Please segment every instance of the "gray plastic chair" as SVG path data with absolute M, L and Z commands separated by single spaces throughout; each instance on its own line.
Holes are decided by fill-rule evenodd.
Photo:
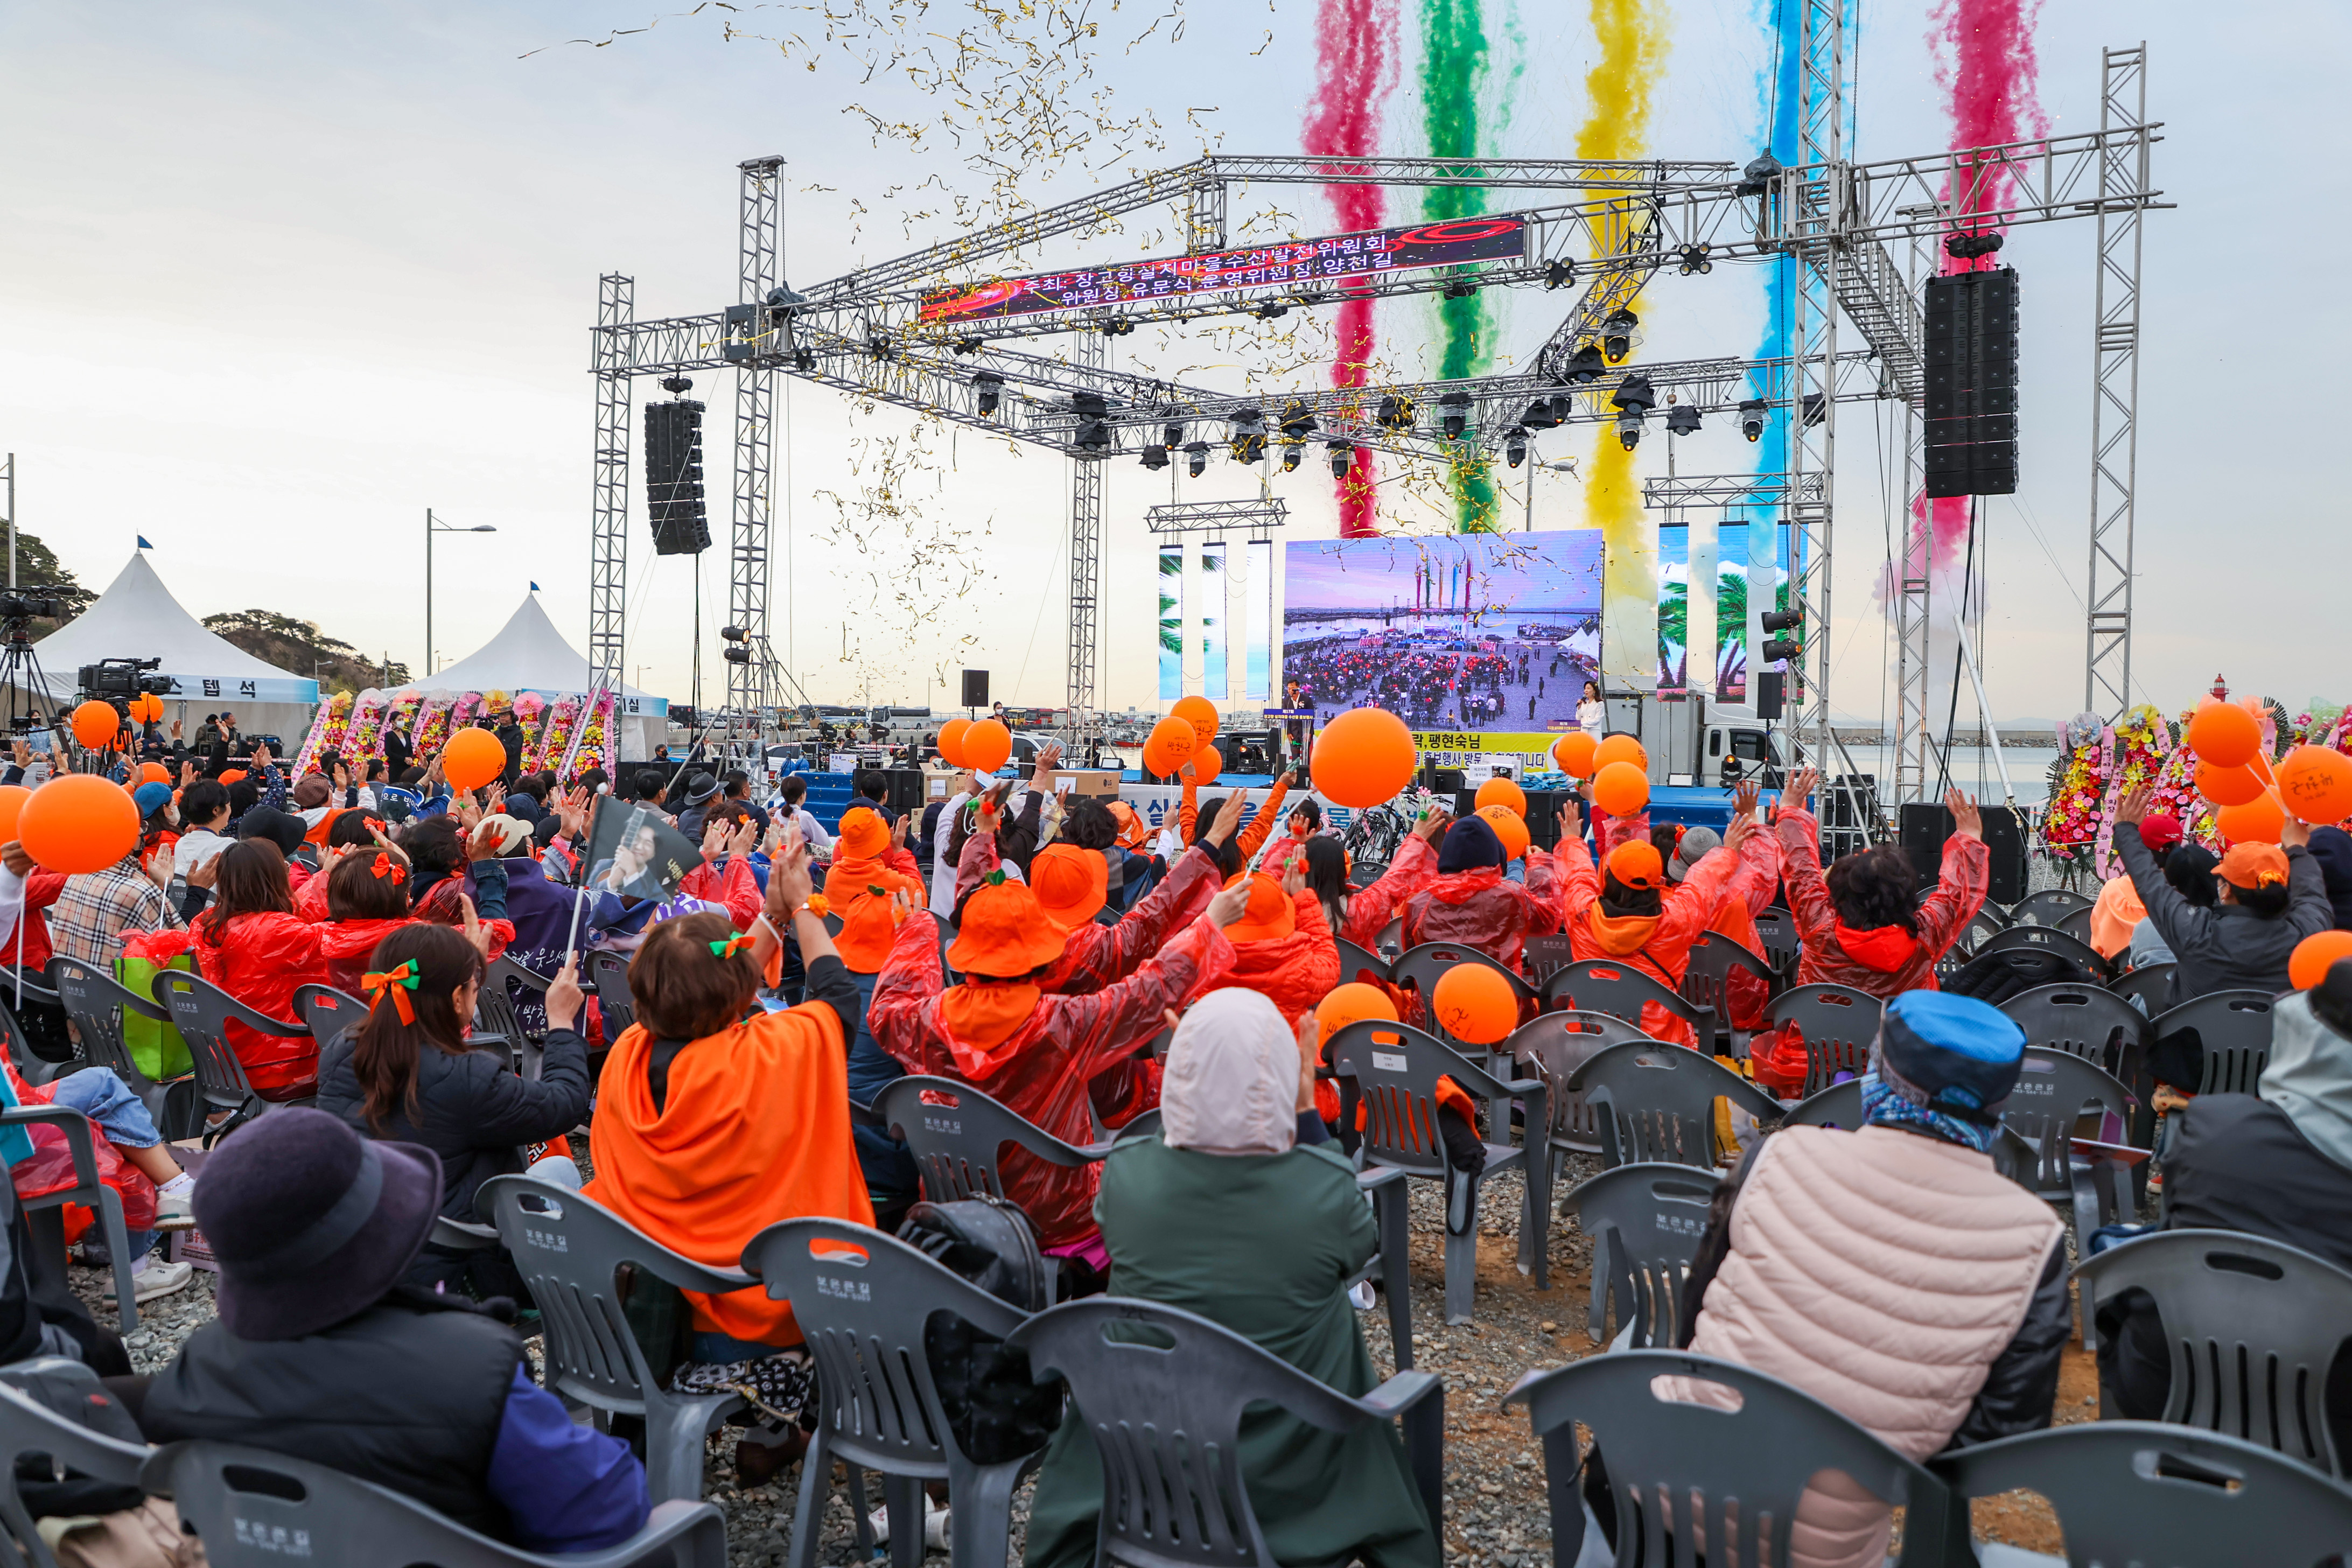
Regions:
M 1624 960 L 1580 960 L 1554 973 L 1544 984 L 1541 1005 L 1547 1009 L 1561 1008 L 1608 1013 L 1639 1027 L 1645 1004 L 1655 1003 L 1692 1028 L 1696 1038 L 1712 1046 L 1717 1019 L 1712 1009 L 1696 1005 Z
M 646 1480 L 654 1501 L 700 1497 L 707 1436 L 742 1402 L 736 1394 L 672 1394 L 659 1386 L 624 1313 L 616 1273 L 625 1264 L 678 1289 L 715 1294 L 752 1288 L 759 1282 L 747 1274 L 709 1268 L 669 1250 L 576 1192 L 522 1175 L 504 1175 L 482 1184 L 476 1209 L 494 1225 L 541 1312 L 546 1387 L 589 1405 L 605 1418 L 614 1414 L 640 1415 L 646 1423 Z
M 1339 939 L 1336 942 L 1339 958 L 1339 984 L 1368 982 L 1394 984 L 1393 967 L 1388 961 L 1351 942 Z
M 958 1080 L 926 1075 L 908 1075 L 894 1080 L 874 1098 L 873 1107 L 893 1138 L 905 1142 L 916 1161 L 926 1199 L 936 1204 L 981 1195 L 1008 1197 L 999 1171 L 1004 1145 L 1008 1143 L 1049 1164 L 1070 1169 L 1102 1159 L 1115 1144 L 1116 1138 L 1075 1146 L 1045 1131 L 985 1093 Z M 1048 1258 L 1049 1276 L 1056 1271 Z
M 2145 965 L 2121 973 L 2108 983 L 2108 989 L 2127 1002 L 2138 1001 L 2151 1018 L 2163 1013 L 2169 1006 L 2177 964 L 2168 961 Z
M 69 1107 L 32 1104 L 0 1109 L 0 1125 L 47 1124 L 58 1128 L 67 1141 L 75 1178 L 74 1184 L 36 1195 L 16 1194 L 17 1205 L 27 1214 L 75 1203 L 92 1209 L 111 1260 L 119 1319 L 119 1334 L 126 1337 L 135 1331 L 138 1319 L 135 1285 L 125 1216 L 120 1194 L 100 1179 L 95 1156 L 92 1124 L 85 1114 Z
M 138 1486 L 142 1467 L 152 1451 L 147 1445 L 112 1438 L 57 1414 L 47 1403 L 22 1391 L 29 1386 L 53 1397 L 109 1399 L 95 1371 L 80 1362 L 58 1357 L 44 1357 L 0 1366 L 0 1528 L 7 1538 L 0 1542 L 0 1559 L 29 1568 L 57 1568 L 56 1559 L 20 1495 L 16 1478 L 17 1461 L 37 1454 L 93 1480 Z
M 2094 908 L 2094 900 L 2074 891 L 2063 889 L 2048 889 L 2030 894 L 2009 910 L 2011 925 L 2056 927 L 2063 918 L 2077 912 L 2086 913 Z
M 1450 1047 L 1491 1060 L 1491 1047 L 1456 1039 L 1436 1024 L 1433 1001 L 1436 984 L 1446 971 L 1461 963 L 1471 963 L 1501 975 L 1510 985 L 1523 1014 L 1537 999 L 1538 991 L 1517 973 L 1485 953 L 1465 944 L 1451 942 L 1423 942 L 1402 953 L 1391 966 L 1392 984 L 1416 992 L 1421 1000 L 1426 1032 Z
M 1782 1126 L 1812 1126 L 1853 1131 L 1864 1123 L 1864 1104 L 1861 1081 L 1858 1077 L 1829 1087 L 1805 1099 L 1788 1110 L 1782 1120 Z
M 504 1544 L 457 1524 L 410 1498 L 326 1467 L 262 1449 L 207 1442 L 182 1442 L 156 1450 L 142 1468 L 142 1483 L 150 1492 L 173 1498 L 185 1528 L 201 1539 L 212 1568 L 281 1568 L 297 1560 L 343 1568 L 727 1568 L 724 1517 L 715 1505 L 683 1500 L 656 1504 L 646 1526 L 628 1542 L 600 1551 L 545 1556 Z
M 1517 1165 L 1525 1173 L 1517 1262 L 1521 1273 L 1532 1273 L 1538 1289 L 1548 1289 L 1550 1163 L 1548 1158 L 1528 1159 L 1526 1146 L 1487 1142 L 1486 1169 L 1477 1178 L 1466 1179 L 1449 1163 L 1437 1126 L 1437 1079 L 1449 1076 L 1468 1095 L 1492 1102 L 1517 1098 L 1525 1101 L 1528 1126 L 1549 1126 L 1549 1089 L 1539 1079 L 1503 1081 L 1425 1032 L 1400 1024 L 1369 1019 L 1343 1027 L 1327 1043 L 1326 1054 L 1339 1078 L 1352 1079 L 1364 1112 L 1362 1160 L 1369 1165 L 1398 1168 L 1413 1176 L 1443 1181 L 1445 1205 L 1444 1277 L 1448 1325 L 1474 1321 L 1478 1191 L 1489 1174 Z
M 1026 1352 L 1038 1381 L 1059 1375 L 1072 1390 L 1072 1418 L 1085 1421 L 1099 1457 L 1104 1485 L 1095 1562 L 1146 1568 L 1276 1568 L 1252 1507 L 1239 1461 L 1244 1409 L 1251 1405 L 1272 1405 L 1326 1431 L 1341 1432 L 1402 1416 L 1411 1465 L 1433 1528 L 1442 1529 L 1444 1383 L 1429 1372 L 1402 1371 L 1360 1398 L 1339 1394 L 1238 1334 L 1195 1314 L 1139 1300 L 1096 1298 L 1058 1306 L 1021 1324 L 1008 1342 Z
M 1785 983 L 1792 978 L 1801 952 L 1801 941 L 1791 913 L 1784 908 L 1772 906 L 1755 917 L 1754 921 L 1762 955 Z
M 2149 1020 L 2125 999 L 2105 989 L 2061 983 L 2041 986 L 2017 994 L 1999 1005 L 2001 1011 L 2023 1028 L 2028 1045 L 2062 1051 L 2089 1060 L 2119 1074 L 2135 1049 L 2142 1044 Z
M 2301 1568 L 2340 1554 L 2352 1538 L 2352 1491 L 2250 1442 L 2159 1424 L 2118 1421 L 2063 1426 L 1950 1452 L 1931 1460 L 1931 1468 L 1949 1484 L 1958 1503 L 1948 1520 L 1957 1538 L 1966 1530 L 1967 1500 L 2029 1489 L 2049 1500 L 2063 1535 L 2067 1557 L 2012 1554 L 2002 1561 L 2114 1566 L 2159 1563 L 2170 1568 L 2237 1568 L 2256 1561 Z M 1966 1563 L 1956 1538 L 1947 1562 Z
M 1840 1469 L 1880 1500 L 1906 1510 L 1901 1565 L 1937 1568 L 1947 1562 L 1941 1544 L 1956 1505 L 1944 1483 L 1864 1428 L 1797 1388 L 1738 1364 L 1676 1351 L 1627 1351 L 1523 1376 L 1504 1402 L 1528 1405 L 1534 1432 L 1543 1440 L 1555 1562 L 1575 1563 L 1585 1542 L 1576 1426 L 1590 1428 L 1614 1492 L 1619 1568 L 1689 1568 L 1700 1559 L 1697 1537 L 1705 1532 L 1708 1563 L 1735 1561 L 1746 1568 L 1780 1568 L 1789 1562 L 1789 1537 L 1798 1502 L 1814 1473 Z M 1727 1386 L 1739 1397 L 1737 1411 L 1667 1397 L 1653 1382 L 1672 1375 Z
M 2091 1108 L 2124 1118 L 2130 1100 L 2124 1084 L 2096 1064 L 2067 1052 L 2030 1045 L 2024 1048 L 2017 1082 L 2001 1113 L 2002 1122 L 2036 1152 L 2038 1161 L 2032 1187 L 2046 1201 L 2072 1207 L 2078 1237 L 2086 1237 L 2092 1229 L 2134 1213 L 2126 1166 L 2115 1169 L 2113 1189 L 2095 1179 L 2103 1172 L 2075 1158 L 2071 1144 L 2082 1115 Z
M 298 988 L 292 998 L 293 1012 L 307 1026 L 318 1044 L 322 1061 L 331 1046 L 347 1031 L 362 1026 L 370 1009 L 366 1000 L 324 984 L 307 984 Z
M 1979 945 L 1969 956 L 1979 958 L 2001 952 L 2021 951 L 2052 953 L 2079 964 L 2084 973 L 2103 981 L 2113 974 L 2112 965 L 2084 940 L 2050 925 L 2016 925 L 2005 929 Z
M 1866 993 L 1841 984 L 1824 983 L 1798 986 L 1770 1000 L 1766 1016 L 1774 1027 L 1794 1022 L 1802 1035 L 1807 1055 L 1807 1073 L 1801 1093 L 1807 1098 L 1829 1087 L 1838 1072 L 1864 1073 L 1884 1010 L 1883 1001 Z
M 2092 941 L 2093 910 L 2089 907 L 2070 911 L 2053 923 L 2053 928 L 2088 943 Z
M 1780 979 L 1767 960 L 1720 931 L 1703 931 L 1692 942 L 1680 994 L 1695 1005 L 1711 1010 L 1716 1016 L 1718 1032 L 1731 1037 L 1734 1056 L 1745 1057 L 1746 1034 L 1732 1024 L 1732 1008 L 1728 993 L 1729 975 L 1742 971 L 1763 982 L 1769 990 L 1777 987 Z
M 52 1062 L 35 1055 L 14 1009 L 21 999 L 54 1005 L 59 1001 L 56 993 L 30 983 L 24 984 L 22 998 L 15 983 L 0 978 L 0 1029 L 12 1066 L 29 1087 L 43 1087 L 87 1064 L 77 1061 Z
M 956 1447 L 924 1347 L 933 1315 L 951 1312 L 982 1333 L 1003 1339 L 1031 1314 L 979 1289 L 904 1241 L 870 1228 L 827 1219 L 806 1218 L 773 1225 L 757 1235 L 742 1253 L 745 1270 L 762 1280 L 771 1298 L 789 1300 L 816 1369 L 822 1412 L 802 1469 L 787 1568 L 814 1568 L 834 1460 L 883 1475 L 893 1559 L 903 1568 L 920 1563 L 923 1530 L 922 1480 L 948 1480 L 951 1560 L 958 1568 L 1005 1568 L 1013 1489 L 1038 1451 L 1001 1464 L 977 1465 Z M 853 1481 L 852 1506 L 863 1514 L 862 1484 Z
M 78 1035 L 81 1066 L 111 1068 L 142 1101 L 166 1139 L 187 1135 L 169 1125 L 166 1086 L 147 1078 L 133 1062 L 125 1045 L 122 1024 L 126 1014 L 170 1024 L 171 1014 L 149 997 L 140 996 L 96 968 L 60 955 L 52 958 L 45 972 Z
M 628 984 L 629 955 L 604 949 L 591 950 L 584 963 L 585 978 L 596 997 L 604 1037 L 608 1048 L 635 1020 L 634 998 Z
M 205 1124 L 202 1132 L 206 1146 L 278 1106 L 255 1090 L 227 1037 L 226 1026 L 232 1020 L 274 1038 L 311 1038 L 307 1025 L 273 1018 L 242 1003 L 208 981 L 185 971 L 163 970 L 152 976 L 154 1000 L 167 1007 L 193 1058 L 199 1109 L 230 1112 L 225 1121 Z M 312 1094 L 286 1103 L 314 1104 L 315 1084 Z
M 2341 1479 L 2352 1456 L 2336 1454 L 2324 1402 L 2330 1363 L 2352 1329 L 2352 1273 L 2300 1249 L 2267 1238 L 2229 1231 L 2185 1229 L 2147 1234 L 2084 1259 L 2074 1270 L 2086 1318 L 2098 1300 L 2137 1287 L 2154 1297 L 2170 1354 L 2171 1387 L 2162 1420 L 2242 1437 Z
M 552 981 L 502 956 L 486 965 L 476 1004 L 475 1039 L 493 1037 L 506 1042 L 517 1070 L 535 1079 L 545 1036 L 543 1005 L 546 991 Z M 541 1026 L 527 1027 L 520 1017 L 516 993 L 518 989 L 529 994 L 541 1005 Z
M 1591 1287 L 1588 1315 L 1588 1336 L 1616 1350 L 1670 1347 L 1677 1342 L 1683 1284 L 1706 1227 L 1709 1206 L 1721 1179 L 1715 1174 L 1675 1164 L 1639 1163 L 1617 1166 L 1580 1184 L 1563 1198 L 1562 1214 L 1572 1215 L 1592 1243 Z M 1610 1341 L 1606 1330 L 1609 1305 L 1613 1298 L 1617 1339 Z
M 1575 961 L 1573 942 L 1565 934 L 1552 933 L 1527 937 L 1522 952 L 1522 964 L 1527 980 L 1539 990 L 1551 974 Z
M 1721 1097 L 1769 1124 L 1782 1114 L 1779 1101 L 1707 1056 L 1678 1045 L 1638 1039 L 1602 1049 L 1580 1068 L 1569 1081 L 1570 1090 L 1585 1094 L 1601 1131 L 1603 1164 L 1610 1168 L 1645 1162 L 1675 1163 L 1712 1172 L 1718 1163 L 1715 1146 L 1714 1103 Z
M 1600 1129 L 1585 1096 L 1567 1091 L 1567 1081 L 1584 1062 L 1605 1047 L 1643 1037 L 1638 1026 L 1608 1014 L 1559 1010 L 1542 1014 L 1507 1037 L 1497 1048 L 1499 1054 L 1524 1067 L 1545 1084 L 1549 1093 L 1549 1139 L 1556 1159 L 1562 1152 L 1599 1153 L 1601 1149 Z
M 2273 996 L 2253 990 L 2231 990 L 2206 994 L 2162 1012 L 2148 1024 L 2147 1037 L 2151 1042 L 2183 1027 L 2196 1027 L 2203 1046 L 2205 1070 L 2200 1092 L 2256 1093 L 2272 1041 Z

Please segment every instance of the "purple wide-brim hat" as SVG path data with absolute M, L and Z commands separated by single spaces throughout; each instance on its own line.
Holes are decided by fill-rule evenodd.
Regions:
M 226 1139 L 205 1164 L 193 1200 L 196 1223 L 221 1271 L 216 1294 L 218 1318 L 241 1341 L 282 1341 L 314 1333 L 365 1310 L 401 1281 L 429 1236 L 443 1196 L 440 1163 L 429 1152 L 397 1143 L 367 1141 L 339 1119 L 314 1109 L 290 1107 L 270 1112 Z

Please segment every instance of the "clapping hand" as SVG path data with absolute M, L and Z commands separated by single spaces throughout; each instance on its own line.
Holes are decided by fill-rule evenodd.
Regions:
M 1750 780 L 1739 784 L 1734 787 L 1734 815 L 1738 817 L 1755 817 L 1760 788 L 1756 781 Z
M 804 905 L 814 891 L 807 846 L 796 832 L 788 836 L 779 855 L 773 860 L 768 880 L 767 910 L 772 924 L 779 925 Z
M 1240 823 L 1246 804 L 1242 792 L 1237 791 L 1224 799 L 1212 823 L 1207 837 L 1213 843 L 1222 845 L 1231 838 Z
M 700 847 L 705 861 L 711 860 L 725 852 L 730 826 L 724 819 L 713 819 L 706 822 Z

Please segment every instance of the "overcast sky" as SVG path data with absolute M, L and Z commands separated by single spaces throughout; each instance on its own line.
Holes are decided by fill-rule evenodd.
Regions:
M 600 272 L 634 274 L 640 316 L 713 310 L 735 298 L 735 163 L 763 153 L 791 159 L 787 275 L 800 282 L 906 250 L 886 195 L 934 176 L 978 191 L 950 150 L 877 148 L 844 110 L 862 90 L 834 58 L 813 73 L 763 42 L 725 42 L 714 10 L 596 47 L 565 42 L 654 20 L 654 0 L 335 5 L 130 3 L 1 10 L 0 447 L 18 455 L 20 516 L 88 584 L 102 587 L 145 533 L 158 571 L 195 615 L 261 605 L 310 618 L 366 651 L 424 665 L 423 514 L 499 531 L 445 541 L 436 554 L 436 639 L 447 662 L 486 640 L 537 580 L 557 624 L 584 647 L 593 391 L 585 368 Z M 2210 5 L 2066 0 L 2042 20 L 2042 100 L 2055 132 L 2095 128 L 2100 45 L 2148 40 L 2166 211 L 2147 223 L 2135 685 L 2172 709 L 2221 673 L 2295 706 L 2352 693 L 2338 636 L 2351 556 L 2331 453 L 2343 442 L 2344 407 L 2288 372 L 2345 355 L 2348 316 L 2330 249 L 2352 181 L 2336 131 L 2352 7 L 2281 0 L 2256 26 L 2219 26 Z M 789 485 L 781 503 L 774 634 L 815 696 L 922 701 L 934 671 L 983 665 L 1009 701 L 1059 702 L 1064 687 L 1065 462 L 959 439 L 951 470 L 901 488 L 920 529 L 975 542 L 990 576 L 904 637 L 867 616 L 825 493 L 856 494 L 849 442 L 904 427 L 803 384 L 790 393 Z M 1990 502 L 1989 681 L 2000 713 L 2068 713 L 2082 703 L 2092 228 L 2080 221 L 2020 232 L 2004 254 L 2022 276 L 2023 488 Z M 1185 110 L 1229 152 L 1293 151 L 1313 77 L 1312 7 L 1299 0 L 1192 0 L 1183 43 L 1108 61 L 1122 113 L 1151 109 L 1180 132 L 1169 153 L 1037 184 L 1048 202 L 1200 151 Z M 1655 153 L 1742 161 L 1755 151 L 1754 75 L 1769 45 L 1747 0 L 1680 0 Z M 1503 151 L 1567 156 L 1592 53 L 1582 5 L 1490 0 L 1499 70 L 1520 67 Z M 1835 601 L 1838 710 L 1878 713 L 1885 644 L 1871 589 L 1885 559 L 1887 521 L 1866 439 L 1843 442 Z M 1865 158 L 1938 151 L 1947 140 L 1922 9 L 1864 5 L 1859 152 Z M 1110 482 L 1109 703 L 1152 700 L 1154 579 L 1139 514 L 1167 483 L 1123 464 Z M 1761 316 L 1758 273 L 1723 267 L 1706 278 L 1663 278 L 1645 306 L 1651 358 L 1748 353 Z M 688 696 L 692 569 L 650 554 L 640 493 L 632 505 L 630 676 L 676 700 Z M 1403 374 L 1432 374 L 1427 307 L 1406 300 L 1382 309 L 1383 347 Z M 1336 532 L 1328 481 L 1312 464 L 1280 483 L 1299 538 Z M 1561 301 L 1531 292 L 1500 306 L 1507 351 L 1539 342 Z M 1684 471 L 1748 468 L 1737 434 L 1715 429 L 1683 443 Z M 1385 121 L 1389 151 L 1423 150 L 1409 60 Z M 1582 523 L 1576 481 L 1547 478 L 1534 497 L 1538 527 Z M 725 617 L 724 548 L 703 558 L 707 629 Z M 724 440 L 710 453 L 714 530 L 724 542 Z M 769 33 L 808 26 L 804 9 L 737 16 Z M 1176 351 L 1140 333 L 1117 345 L 1120 363 Z M 1289 227 L 1309 235 L 1337 226 L 1313 196 Z M 1244 494 L 1229 464 L 1188 495 Z M 1589 452 L 1587 436 L 1548 438 L 1547 458 Z M 1139 229 L 1100 258 L 1156 253 Z M 908 563 L 916 600 L 946 575 Z M 723 412 L 730 378 L 697 385 Z

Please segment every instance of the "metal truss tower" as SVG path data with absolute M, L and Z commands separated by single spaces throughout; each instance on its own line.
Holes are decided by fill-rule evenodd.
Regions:
M 730 564 L 730 625 L 749 635 L 741 645 L 751 655 L 750 661 L 727 663 L 727 707 L 736 718 L 769 707 L 775 697 L 768 637 L 769 566 L 772 527 L 772 480 L 774 373 L 768 363 L 754 360 L 737 365 Z M 782 158 L 770 155 L 740 163 L 740 301 L 756 309 L 780 279 Z
M 1103 458 L 1074 451 L 1071 458 L 1070 559 L 1067 699 L 1074 735 L 1083 738 L 1094 732 L 1099 723 L 1097 699 L 1099 597 L 1101 586 L 1105 471 Z M 1101 372 L 1105 367 L 1106 340 L 1100 332 L 1082 330 L 1072 336 L 1072 363 L 1082 374 Z
M 1928 710 L 1932 601 L 1933 529 L 1924 493 L 1924 416 L 1917 405 L 1906 401 L 1897 417 L 1902 447 L 1898 493 L 1902 509 L 1895 594 L 1896 649 L 1895 729 L 1893 750 L 1895 778 L 1890 798 L 1897 807 L 1927 799 L 1937 760 Z M 1916 235 L 1911 239 L 1909 278 L 1915 290 L 1932 268 L 1935 249 L 1931 242 Z
M 630 328 L 634 314 L 634 279 L 621 274 L 601 276 L 598 324 L 592 339 L 592 365 L 597 379 L 592 516 L 589 647 L 590 691 L 622 689 L 624 669 L 629 468 L 633 401 Z
M 2104 50 L 2095 288 L 2085 708 L 2113 720 L 2130 705 L 2137 377 L 2139 355 L 2143 200 L 2134 199 L 2149 179 L 2149 142 L 2144 135 L 2121 142 L 2104 138 L 2106 132 L 2146 127 L 2146 45 Z

